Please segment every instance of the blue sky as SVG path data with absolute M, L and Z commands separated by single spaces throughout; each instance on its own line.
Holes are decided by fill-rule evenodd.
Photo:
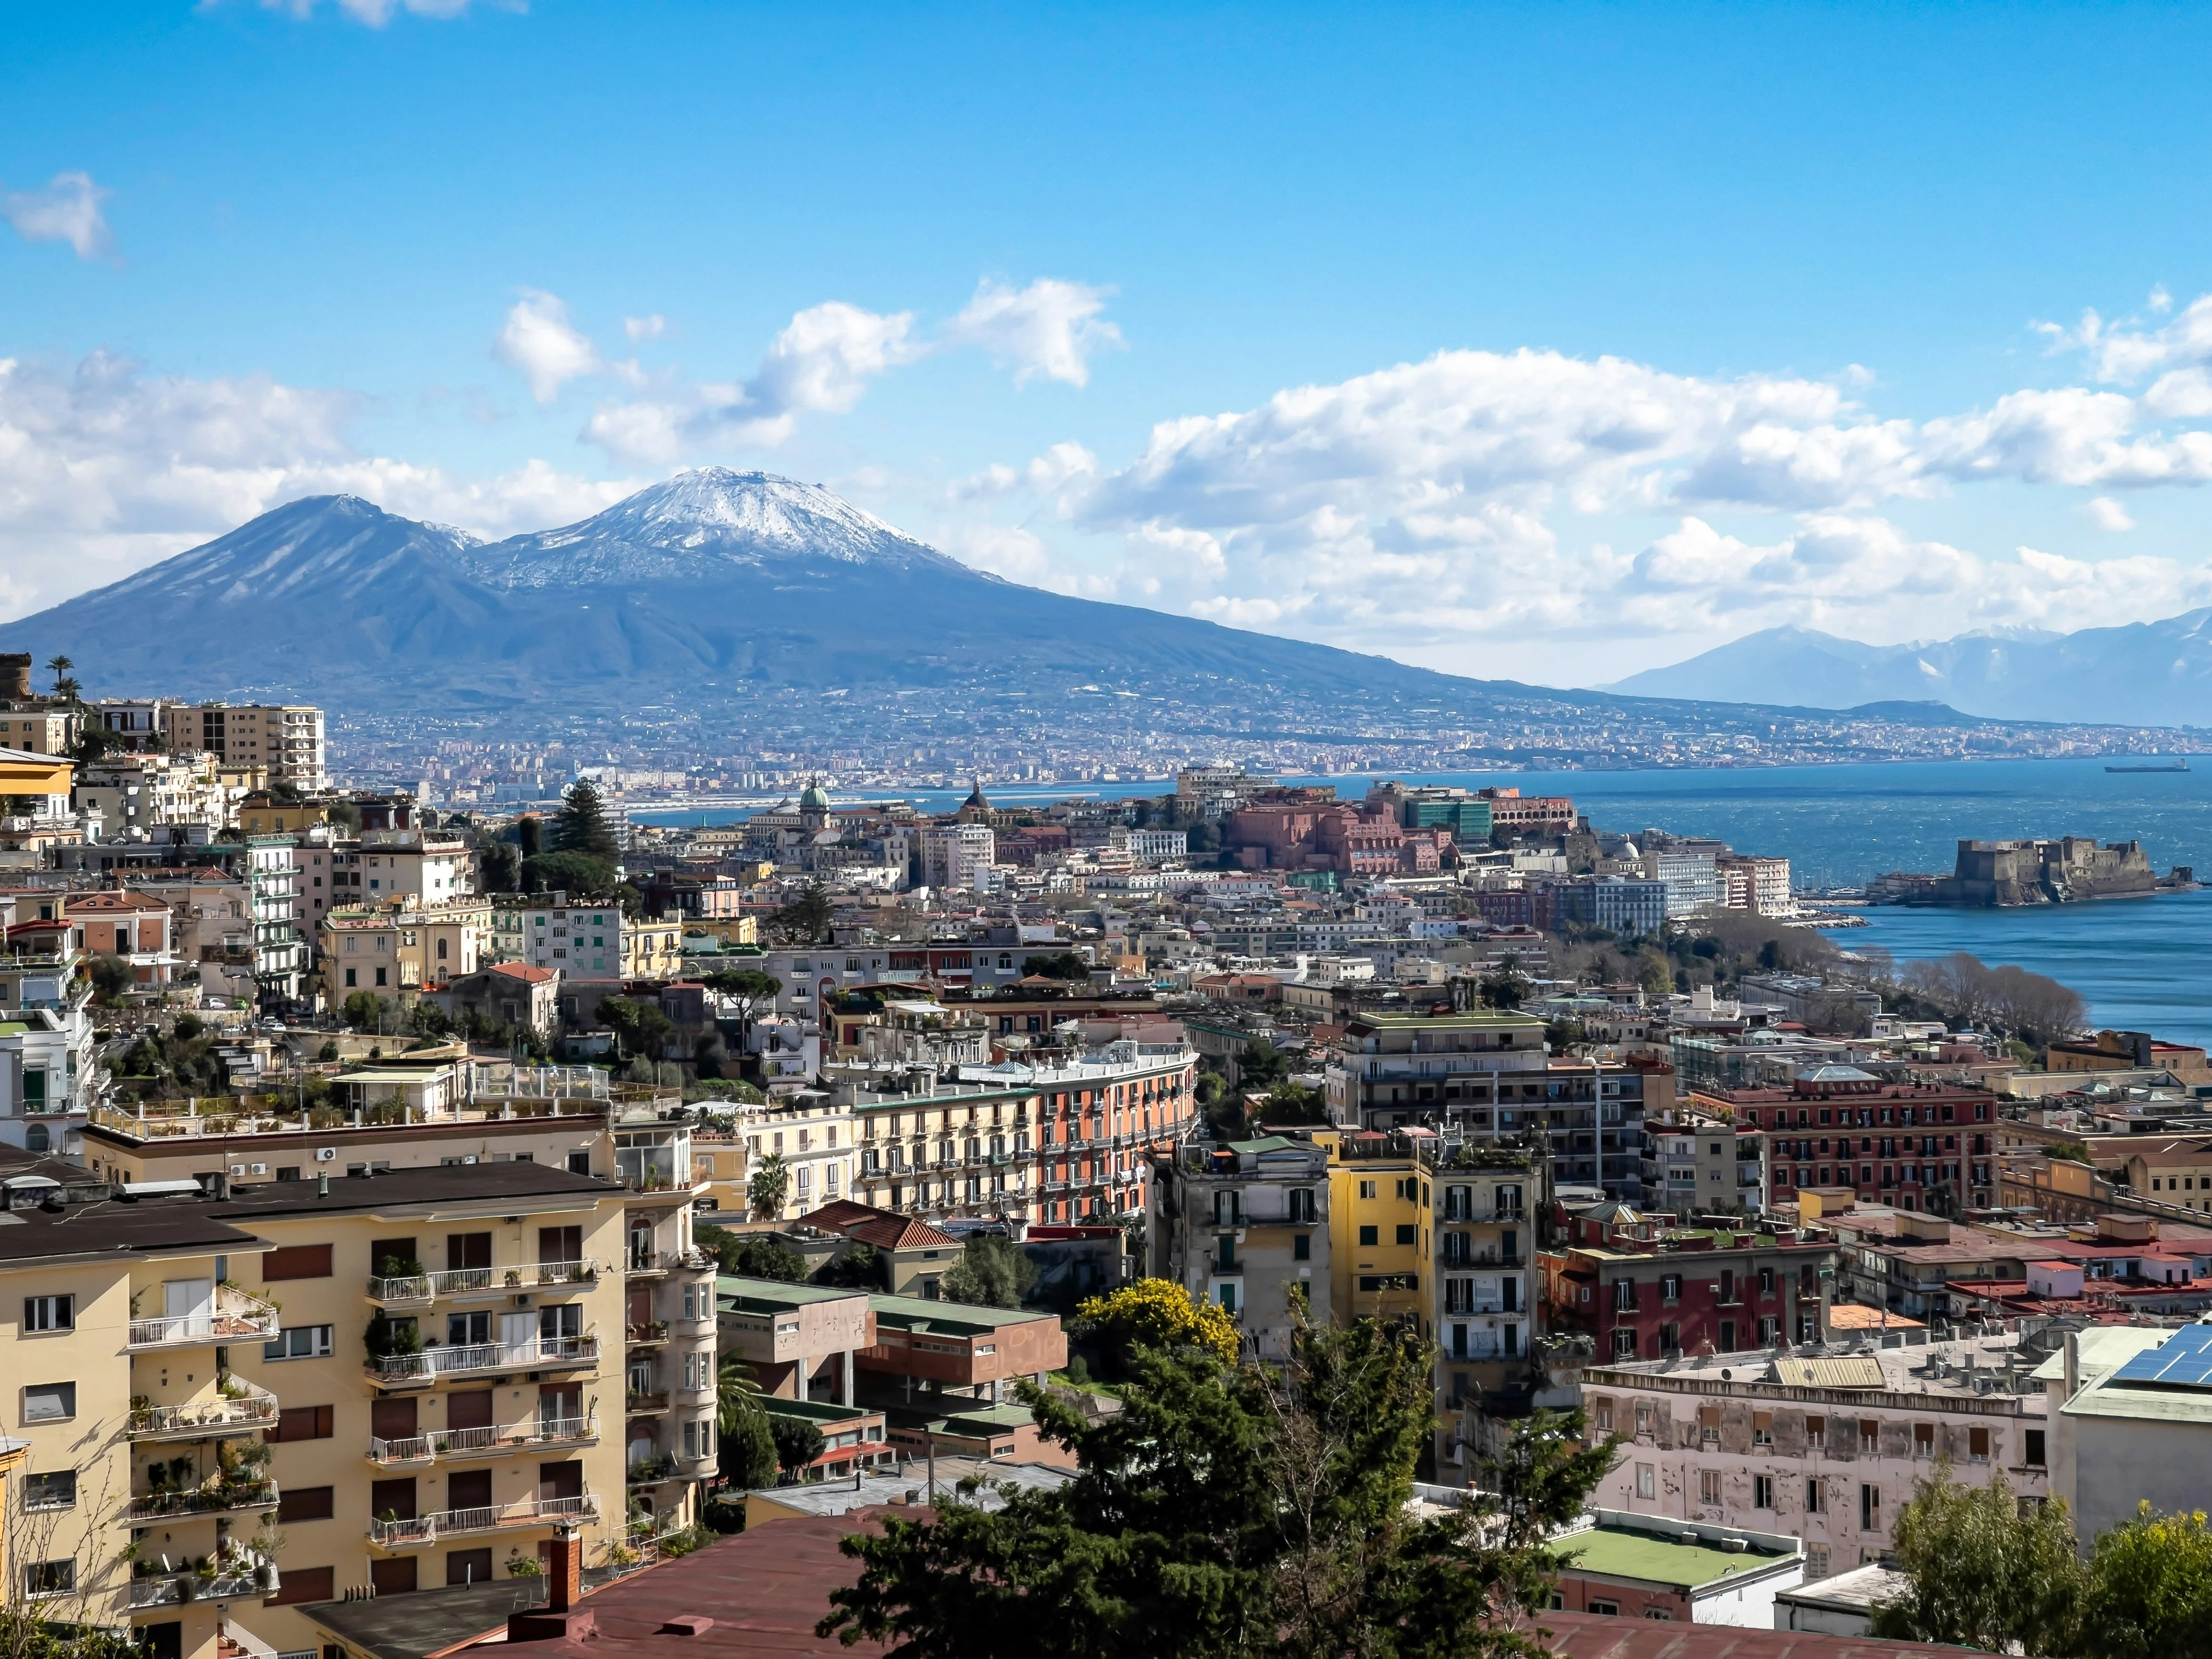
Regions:
M 0 614 L 23 614 L 196 543 L 288 498 L 340 488 L 492 536 L 567 521 L 674 467 L 714 461 L 817 480 L 969 560 L 1020 579 L 1484 674 L 1595 684 L 1782 622 L 1880 640 L 2148 618 L 2212 601 L 2203 540 L 2212 398 L 2207 79 L 2212 14 L 2167 7 L 1006 8 L 424 3 L 11 7 L 0 70 Z

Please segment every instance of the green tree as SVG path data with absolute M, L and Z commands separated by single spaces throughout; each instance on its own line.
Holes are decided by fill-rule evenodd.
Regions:
M 676 1024 L 654 1000 L 607 996 L 599 1003 L 598 1019 L 615 1034 L 621 1053 L 657 1060 Z
M 2088 1566 L 2088 1585 L 2081 1607 L 2081 1650 L 2097 1659 L 2204 1659 L 2212 1653 L 2212 1535 L 2204 1511 L 2160 1516 L 2146 1502 L 2134 1520 L 2098 1535 Z M 2063 1652 L 2063 1649 L 2029 1647 L 2028 1652 Z
M 1000 1234 L 976 1232 L 967 1238 L 958 1260 L 942 1275 L 939 1290 L 945 1300 L 963 1304 L 1010 1309 L 1018 1307 L 1036 1278 L 1038 1269 L 1018 1244 Z
M 758 1233 L 737 1233 L 718 1227 L 702 1225 L 695 1229 L 695 1238 L 701 1246 L 716 1255 L 721 1273 L 798 1283 L 807 1277 L 804 1258 L 782 1245 L 773 1236 Z
M 826 890 L 819 881 L 811 883 L 798 897 L 781 907 L 769 917 L 767 927 L 773 934 L 794 943 L 812 944 L 824 941 L 829 938 L 834 916 L 834 905 Z
M 1893 1534 L 1893 1551 L 1908 1584 L 1901 1597 L 1876 1607 L 1873 1633 L 1882 1638 L 1940 1643 L 2004 1653 L 2015 1644 L 2030 1655 L 2072 1653 L 2084 1579 L 2073 1528 L 2062 1499 L 2025 1512 L 2001 1473 L 1995 1473 L 1988 1486 L 1969 1487 L 1954 1483 L 1947 1461 L 1915 1483 L 1914 1496 L 1899 1512 Z
M 1269 1091 L 1258 1113 L 1261 1125 L 1312 1125 L 1326 1121 L 1323 1093 L 1285 1079 Z
M 924 1522 L 887 1517 L 882 1534 L 847 1538 L 841 1547 L 863 1565 L 856 1583 L 835 1592 L 820 1633 L 896 1644 L 899 1654 L 1009 1659 L 1044 1650 L 1087 1659 L 1139 1653 L 1166 1659 L 1533 1655 L 1541 1650 L 1521 1626 L 1544 1601 L 1558 1559 L 1543 1541 L 1547 1523 L 1572 1517 L 1613 1457 L 1616 1443 L 1577 1449 L 1578 1419 L 1534 1419 L 1512 1455 L 1462 1508 L 1432 1520 L 1407 1516 L 1416 1460 L 1432 1434 L 1431 1348 L 1407 1329 L 1364 1321 L 1347 1330 L 1316 1327 L 1297 1318 L 1290 1361 L 1278 1372 L 1194 1347 L 1137 1352 L 1121 1413 L 1095 1424 L 1028 1382 L 1020 1390 L 1046 1435 L 1075 1449 L 1079 1469 L 1072 1482 L 1048 1492 L 1003 1489 L 993 1511 L 951 1496 Z
M 510 893 L 520 890 L 521 860 L 515 844 L 501 840 L 490 840 L 481 843 L 476 848 L 481 891 L 487 893 Z
M 1077 951 L 1065 951 L 1055 953 L 1026 957 L 1022 963 L 1024 975 L 1036 975 L 1071 981 L 1086 981 L 1091 970 L 1091 963 Z
M 1499 959 L 1491 972 L 1479 980 L 1478 989 L 1482 1006 L 1499 1010 L 1515 1010 L 1534 990 L 1533 983 L 1521 970 L 1517 957 L 1510 951 Z
M 533 814 L 520 817 L 515 824 L 518 854 L 520 860 L 525 866 L 531 859 L 539 856 L 546 851 L 543 820 Z
M 826 1449 L 826 1442 L 819 1428 L 810 1421 L 771 1413 L 768 1420 L 776 1462 L 787 1480 L 797 1480 L 803 1471 Z
M 368 991 L 356 991 L 346 997 L 341 1007 L 342 1016 L 351 1029 L 356 1031 L 381 1031 L 386 1022 L 390 1006 L 386 999 Z
M 747 1192 L 751 1212 L 756 1215 L 769 1219 L 780 1218 L 788 1194 L 789 1171 L 782 1155 L 772 1152 L 764 1157 L 749 1177 Z
M 775 1483 L 780 1466 L 767 1413 L 757 1408 L 744 1412 L 721 1428 L 718 1449 L 718 1470 L 724 1480 L 747 1490 L 768 1487 Z
M 524 858 L 521 862 L 521 879 L 525 890 L 531 892 L 563 891 L 573 897 L 611 898 L 616 883 L 612 864 L 586 854 L 556 850 Z
M 1238 1059 L 1238 1087 L 1256 1091 L 1268 1089 L 1288 1075 L 1289 1063 L 1287 1057 L 1267 1037 L 1255 1036 L 1249 1040 Z
M 606 814 L 602 796 L 593 782 L 580 779 L 568 789 L 551 825 L 550 845 L 551 851 L 582 854 L 612 866 L 620 858 L 619 839 Z
M 91 957 L 88 964 L 88 974 L 97 1001 L 106 1005 L 130 989 L 135 982 L 135 975 L 130 964 L 118 956 L 103 953 Z
M 812 1283 L 827 1286 L 876 1291 L 886 1289 L 882 1258 L 874 1245 L 859 1243 L 846 1253 L 825 1262 L 811 1275 Z

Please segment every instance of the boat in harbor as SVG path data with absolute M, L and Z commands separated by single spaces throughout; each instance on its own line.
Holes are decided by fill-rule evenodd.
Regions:
M 2103 769 L 2108 774 L 2160 774 L 2187 773 L 2191 769 L 2185 759 L 2176 759 L 2167 763 L 2107 764 Z

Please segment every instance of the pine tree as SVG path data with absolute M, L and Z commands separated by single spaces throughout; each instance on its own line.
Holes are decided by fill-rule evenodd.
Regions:
M 619 842 L 607 818 L 602 798 L 595 785 L 587 780 L 580 780 L 567 792 L 563 805 L 554 819 L 550 850 L 582 854 L 611 865 L 619 861 Z

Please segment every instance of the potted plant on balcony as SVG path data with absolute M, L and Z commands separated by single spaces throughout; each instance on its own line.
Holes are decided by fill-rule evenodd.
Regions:
M 519 1549 L 512 1552 L 505 1565 L 510 1578 L 538 1578 L 543 1575 L 542 1565 L 534 1558 L 522 1555 Z
M 509 1267 L 504 1271 L 503 1284 L 509 1288 L 521 1285 L 523 1277 L 521 1270 L 516 1267 Z
M 393 1320 L 380 1309 L 371 1316 L 364 1331 L 363 1340 L 366 1352 L 372 1360 L 383 1360 L 420 1354 L 423 1346 L 417 1323 L 413 1318 Z

